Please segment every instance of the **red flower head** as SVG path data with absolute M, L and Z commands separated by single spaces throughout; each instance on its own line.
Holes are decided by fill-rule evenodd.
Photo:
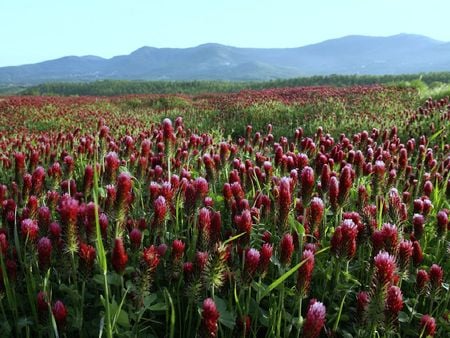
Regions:
M 362 291 L 357 294 L 357 314 L 360 320 L 363 320 L 369 304 L 370 300 L 370 298 L 368 292 Z
M 166 200 L 163 196 L 159 196 L 154 202 L 154 215 L 153 226 L 155 227 L 159 227 L 163 224 L 167 214 L 167 209 Z
M 46 206 L 40 206 L 38 210 L 38 223 L 39 227 L 45 231 L 46 231 L 51 221 L 51 213 L 50 209 Z
M 33 173 L 32 178 L 32 191 L 34 195 L 40 195 L 41 192 L 44 185 L 45 172 L 44 168 L 40 167 L 37 167 Z
M 93 267 L 96 255 L 96 252 L 94 247 L 83 242 L 81 242 L 79 248 L 79 255 L 80 261 L 86 270 L 90 271 Z
M 182 241 L 178 239 L 177 239 L 172 242 L 172 257 L 173 259 L 178 261 L 179 260 L 183 257 L 185 248 L 185 243 Z
M 317 197 L 315 197 L 311 200 L 310 207 L 310 225 L 312 230 L 314 230 L 321 222 L 323 217 L 324 211 L 324 205 L 323 200 Z
M 414 234 L 415 238 L 419 240 L 422 236 L 423 235 L 425 219 L 423 215 L 419 214 L 414 214 L 412 224 L 413 222 Z
M 68 313 L 66 308 L 63 303 L 59 300 L 57 301 L 56 301 L 52 309 L 52 312 L 58 327 L 63 326 L 65 324 Z
M 418 270 L 416 278 L 416 286 L 419 293 L 423 293 L 426 289 L 430 278 L 429 277 L 428 273 L 424 270 Z
M 209 209 L 205 207 L 204 207 L 199 210 L 198 219 L 198 227 L 201 240 L 202 244 L 205 248 L 209 245 L 211 232 L 211 214 Z
M 165 118 L 162 123 L 163 136 L 164 140 L 173 140 L 175 136 L 174 135 L 174 131 L 173 127 L 172 122 L 169 118 Z
M 306 262 L 300 267 L 298 271 L 297 282 L 297 288 L 303 297 L 308 295 L 309 290 L 315 261 L 314 256 L 314 252 L 310 250 L 306 249 L 303 253 L 302 260 Z
M 407 240 L 402 240 L 399 245 L 398 248 L 398 256 L 400 268 L 403 271 L 407 271 L 409 266 L 410 260 L 413 254 L 413 245 L 411 241 Z
M 322 192 L 324 192 L 324 193 L 328 191 L 330 182 L 330 176 L 331 172 L 330 168 L 328 164 L 324 164 L 322 167 L 321 173 L 321 177 L 320 179 Z
M 431 316 L 426 314 L 421 317 L 420 324 L 420 330 L 419 332 L 421 336 L 425 337 L 432 336 L 432 338 L 435 334 L 436 328 L 436 324 L 435 319 Z
M 374 260 L 375 268 L 376 268 L 375 275 L 376 281 L 379 285 L 383 286 L 389 284 L 393 278 L 396 269 L 395 258 L 385 251 L 381 251 L 375 256 Z
M 87 165 L 85 168 L 83 184 L 84 192 L 86 198 L 92 188 L 93 185 L 94 171 L 93 167 L 91 165 Z
M 116 238 L 115 241 L 114 248 L 112 254 L 112 264 L 114 269 L 117 273 L 121 274 L 124 272 L 126 265 L 128 261 L 128 256 L 126 252 L 122 238 Z
M 340 205 L 343 205 L 344 203 L 347 199 L 351 188 L 353 183 L 352 174 L 352 170 L 350 165 L 345 165 L 340 174 L 339 183 L 339 194 L 338 198 Z
M 142 240 L 142 232 L 137 228 L 133 228 L 129 234 L 131 244 L 133 248 L 139 248 L 141 244 Z
M 439 290 L 442 284 L 443 278 L 443 272 L 442 268 L 438 265 L 437 264 L 433 264 L 430 268 L 429 272 L 429 276 L 432 289 L 435 290 Z
M 292 201 L 290 186 L 290 179 L 286 177 L 283 177 L 280 182 L 278 200 L 279 198 L 279 222 L 280 226 L 284 229 L 285 228 L 287 224 L 287 220 L 289 213 L 290 208 Z
M 118 205 L 119 210 L 123 209 L 128 209 L 128 205 L 132 200 L 132 185 L 133 187 L 132 180 L 130 174 L 126 173 L 127 172 L 123 172 L 118 176 L 117 181 L 117 197 L 116 202 Z
M 403 300 L 402 293 L 399 287 L 393 285 L 389 287 L 387 294 L 386 302 L 385 307 L 386 313 L 391 320 L 396 320 L 398 316 L 399 313 L 403 307 Z
M 325 323 L 326 313 L 326 309 L 323 303 L 319 302 L 314 299 L 312 299 L 310 303 L 304 324 L 303 329 L 303 333 L 302 337 L 307 338 L 314 338 L 319 337 L 321 331 Z
M 333 175 L 330 179 L 329 194 L 330 203 L 333 209 L 336 210 L 338 206 L 338 200 L 339 192 L 340 186 L 339 188 L 339 183 L 338 179 L 334 176 Z
M 38 241 L 37 248 L 38 254 L 39 266 L 42 270 L 46 269 L 49 266 L 51 257 L 52 249 L 52 245 L 51 240 L 47 237 L 43 237 Z
M 116 153 L 114 152 L 110 152 L 106 155 L 105 160 L 105 169 L 106 177 L 108 182 L 111 183 L 115 180 L 117 171 L 118 170 L 120 165 L 120 161 Z
M 289 265 L 291 260 L 294 249 L 294 247 L 293 238 L 291 234 L 287 233 L 282 237 L 280 245 L 281 245 L 280 259 L 281 263 L 285 265 Z
M 314 172 L 312 168 L 308 166 L 306 166 L 301 172 L 301 194 L 304 206 L 305 206 L 309 205 L 310 198 L 314 188 L 315 179 L 314 174 Z
M 207 182 L 205 178 L 201 177 L 199 177 L 194 181 L 194 185 L 196 192 L 197 196 L 197 200 L 203 200 L 207 194 L 209 190 L 208 182 Z
M 37 294 L 37 309 L 40 315 L 46 315 L 48 312 L 49 307 L 48 306 L 49 304 L 45 292 L 41 291 Z
M 39 228 L 37 222 L 31 219 L 23 219 L 21 223 L 21 229 L 23 237 L 26 238 L 28 237 L 29 240 L 32 241 L 36 240 L 39 232 Z
M 358 229 L 355 223 L 350 219 L 345 219 L 340 226 L 336 228 L 331 241 L 331 251 L 339 257 L 346 257 L 350 259 L 355 255 L 356 251 L 356 240 L 358 233 Z
M 388 223 L 384 223 L 381 229 L 381 232 L 383 237 L 384 247 L 388 252 L 392 254 L 396 250 L 398 239 L 398 231 L 396 226 L 392 224 Z
M 270 262 L 273 252 L 273 247 L 272 245 L 268 243 L 264 243 L 261 248 L 260 252 L 259 269 L 262 275 L 264 276 L 267 272 L 269 268 Z
M 208 298 L 204 300 L 202 308 L 202 332 L 205 337 L 211 338 L 217 336 L 218 326 L 218 320 L 220 315 L 212 298 Z
M 149 273 L 153 273 L 156 269 L 159 264 L 160 260 L 159 257 L 161 256 L 158 254 L 158 250 L 153 244 L 149 247 L 144 249 L 142 255 L 142 259 L 146 266 L 147 270 Z
M 245 263 L 244 268 L 245 272 L 249 279 L 252 279 L 254 274 L 256 271 L 258 267 L 260 260 L 260 252 L 256 249 L 252 248 L 247 251 L 245 258 Z
M 196 254 L 195 259 L 195 264 L 198 271 L 201 272 L 205 269 L 206 265 L 208 262 L 208 252 L 202 252 L 198 251 Z
M 235 220 L 237 224 L 239 232 L 245 232 L 248 236 L 250 233 L 252 229 L 252 219 L 250 210 L 244 210 L 240 216 L 236 216 Z
M 413 240 L 413 257 L 412 255 L 413 260 L 413 264 L 416 266 L 420 265 L 420 264 L 423 260 L 423 253 L 419 242 L 415 240 L 414 242 Z
M 449 223 L 449 218 L 447 212 L 443 210 L 442 210 L 438 212 L 437 217 L 437 231 L 439 235 L 440 236 L 444 236 L 448 229 Z
M 3 233 L 0 233 L 0 252 L 2 255 L 6 255 L 9 244 L 5 233 L 1 232 Z

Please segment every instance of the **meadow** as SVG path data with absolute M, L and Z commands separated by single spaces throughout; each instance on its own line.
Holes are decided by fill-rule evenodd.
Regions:
M 413 88 L 374 85 L 336 88 L 327 86 L 245 90 L 234 93 L 59 97 L 49 96 L 0 96 L 0 331 L 2 336 L 41 337 L 197 337 L 447 337 L 450 332 L 450 244 L 448 235 L 450 211 L 450 104 L 448 98 L 423 100 Z

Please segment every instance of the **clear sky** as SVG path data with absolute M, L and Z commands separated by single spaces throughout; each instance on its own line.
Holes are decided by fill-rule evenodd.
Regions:
M 209 42 L 214 42 L 241 47 L 295 47 L 352 34 L 383 36 L 405 33 L 423 34 L 439 40 L 450 41 L 450 29 L 448 25 L 450 9 L 450 0 L 228 0 L 37 0 L 0 0 L 0 66 L 16 65 L 41 61 L 68 55 L 95 55 L 106 57 L 129 53 L 142 46 L 166 47 L 190 47 Z

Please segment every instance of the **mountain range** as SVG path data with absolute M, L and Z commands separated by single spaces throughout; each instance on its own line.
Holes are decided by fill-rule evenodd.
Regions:
M 227 80 L 232 81 L 255 80 L 265 80 L 317 75 L 342 74 L 399 74 L 444 71 L 450 71 L 450 43 L 435 40 L 425 36 L 409 34 L 400 34 L 387 37 L 374 37 L 353 35 L 296 48 L 241 48 L 212 43 L 205 44 L 190 48 L 164 48 L 142 47 L 127 55 L 116 56 L 108 59 L 95 56 L 68 56 L 38 63 L 18 66 L 0 67 L 0 84 L 34 84 L 57 81 L 91 81 L 105 79 L 144 80 Z

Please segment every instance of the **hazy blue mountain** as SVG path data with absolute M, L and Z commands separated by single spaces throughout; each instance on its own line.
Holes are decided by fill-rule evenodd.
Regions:
M 109 59 L 93 56 L 70 56 L 34 64 L 8 67 L 0 67 L 0 84 L 33 84 L 51 81 L 89 81 L 103 79 L 156 80 L 264 80 L 315 75 L 342 74 L 396 74 L 441 71 L 450 71 L 450 43 L 438 41 L 424 36 L 408 34 L 401 34 L 387 37 L 347 36 L 297 48 L 240 48 L 211 43 L 189 48 L 164 48 L 142 47 L 128 55 L 115 56 Z

